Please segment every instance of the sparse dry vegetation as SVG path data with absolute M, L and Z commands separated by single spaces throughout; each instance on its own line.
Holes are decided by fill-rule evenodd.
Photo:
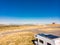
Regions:
M 0 45 L 33 45 L 32 41 L 34 38 L 34 33 L 30 32 L 20 32 L 22 33 L 17 33 L 6 35 L 2 37 L 0 37 Z
M 11 33 L 11 34 L 2 35 L 2 36 L 0 36 L 0 45 L 35 45 L 32 43 L 32 41 L 34 39 L 34 36 L 36 33 L 31 31 L 26 31 L 25 33 L 24 30 L 31 30 L 31 29 L 33 30 L 33 29 L 36 29 L 40 31 L 39 33 L 43 32 L 43 33 L 51 33 L 51 34 L 57 34 L 57 35 L 60 35 L 60 24 L 48 24 L 48 25 L 20 25 L 20 26 L 19 25 L 0 26 L 0 32 L 4 32 L 7 31 L 8 32 L 10 29 L 12 32 L 13 30 L 22 30 L 23 32 Z M 36 31 L 36 30 L 35 30 Z M 38 32 L 37 33 L 38 33 Z

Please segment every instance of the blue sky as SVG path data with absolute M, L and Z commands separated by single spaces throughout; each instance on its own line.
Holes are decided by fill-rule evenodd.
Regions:
M 60 23 L 59 18 L 60 20 L 60 0 L 0 0 L 0 23 L 7 23 L 5 24 L 10 23 L 8 24 L 13 23 L 17 24 L 15 23 L 19 24 L 30 23 L 34 23 L 32 24 L 37 23 L 41 24 L 52 23 L 53 22 Z M 32 21 L 31 22 L 31 20 L 32 20 Z M 37 22 L 37 20 L 38 20 L 38 21 Z

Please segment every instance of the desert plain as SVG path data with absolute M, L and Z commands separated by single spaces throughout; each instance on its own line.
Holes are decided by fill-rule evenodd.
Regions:
M 58 36 L 60 36 L 60 24 L 52 24 L 38 25 L 33 25 L 27 24 L 29 25 L 25 24 L 27 25 L 0 25 L 0 45 L 34 45 L 32 41 L 33 40 L 35 39 L 34 35 L 36 34 L 43 33 L 52 34 Z

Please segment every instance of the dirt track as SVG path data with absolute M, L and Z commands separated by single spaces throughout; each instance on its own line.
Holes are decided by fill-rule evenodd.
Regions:
M 31 29 L 29 30 L 11 30 L 0 32 L 0 37 L 5 35 L 10 34 L 21 32 L 28 32 L 39 33 L 45 33 L 52 34 L 60 36 L 60 30 L 52 31 L 45 32 L 41 30 L 35 29 Z

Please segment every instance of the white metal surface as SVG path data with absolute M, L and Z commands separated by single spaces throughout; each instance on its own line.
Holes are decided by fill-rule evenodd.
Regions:
M 55 43 L 55 45 L 60 45 L 60 38 L 56 38 L 58 39 L 54 39 Z

